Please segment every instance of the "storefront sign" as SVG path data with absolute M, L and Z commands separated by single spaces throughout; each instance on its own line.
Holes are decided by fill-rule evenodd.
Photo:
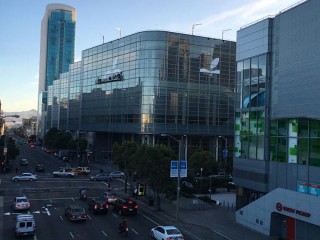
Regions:
M 302 181 L 298 181 L 297 184 L 297 191 L 300 192 L 309 194 L 313 195 L 320 196 L 320 184 L 310 183 Z
M 284 207 L 281 203 L 277 202 L 279 203 L 276 203 L 276 207 L 277 211 L 281 212 L 282 211 L 290 212 L 290 213 L 305 217 L 310 217 L 311 215 L 310 213 L 299 210 L 285 206 Z

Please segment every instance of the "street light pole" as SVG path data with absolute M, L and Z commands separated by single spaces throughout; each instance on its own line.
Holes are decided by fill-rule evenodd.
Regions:
M 183 137 L 182 135 L 180 140 L 179 140 L 172 136 L 167 134 L 161 134 L 161 136 L 167 136 L 171 138 L 177 142 L 178 142 L 179 146 L 178 152 L 179 150 L 178 157 L 178 169 L 177 186 L 177 192 L 176 196 L 177 200 L 176 205 L 176 221 L 180 220 L 179 219 L 179 205 L 180 187 L 180 175 L 181 155 L 183 141 Z
M 223 30 L 222 31 L 222 39 L 223 41 L 224 33 L 224 32 L 233 30 L 231 29 L 225 29 Z
M 196 26 L 203 25 L 200 23 L 196 23 L 198 24 L 193 24 L 192 27 L 192 36 L 194 32 L 194 29 Z
M 121 29 L 119 27 L 115 28 L 119 31 L 119 35 L 120 37 L 118 38 L 121 38 Z

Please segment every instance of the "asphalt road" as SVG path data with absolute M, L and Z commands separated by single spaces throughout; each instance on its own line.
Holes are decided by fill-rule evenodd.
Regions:
M 4 239 L 8 240 L 15 239 L 14 232 L 14 219 L 17 213 L 12 211 L 10 207 L 12 201 L 14 197 L 24 194 L 28 197 L 31 204 L 31 208 L 29 212 L 34 215 L 37 227 L 35 236 L 26 239 L 42 240 L 61 239 L 61 240 L 84 239 L 106 240 L 107 239 L 151 239 L 150 234 L 150 229 L 158 225 L 167 225 L 166 220 L 147 211 L 146 206 L 140 205 L 137 216 L 128 216 L 129 234 L 127 238 L 118 234 L 118 224 L 122 217 L 110 207 L 107 214 L 99 215 L 94 214 L 88 211 L 89 218 L 86 222 L 76 223 L 68 221 L 64 215 L 65 207 L 71 204 L 79 205 L 88 208 L 87 202 L 79 199 L 79 190 L 86 187 L 89 198 L 98 197 L 107 189 L 106 182 L 93 182 L 89 180 L 89 176 L 77 176 L 73 178 L 57 178 L 52 176 L 52 172 L 58 169 L 66 164 L 54 156 L 44 152 L 40 147 L 31 148 L 27 145 L 20 145 L 20 154 L 14 162 L 14 168 L 11 173 L 0 175 L 1 179 L 0 191 L 4 196 L 2 236 L 0 234 L 0 239 Z M 34 172 L 36 164 L 43 164 L 45 168 L 45 173 L 37 173 L 39 180 L 32 182 L 12 182 L 11 179 L 15 174 L 14 170 L 17 165 L 19 173 L 26 172 Z M 124 185 L 123 181 L 119 179 L 115 179 L 112 183 L 112 191 L 119 193 L 123 193 L 124 189 Z M 206 239 L 196 237 L 196 233 L 188 234 L 188 232 L 183 232 L 186 240 L 195 239 Z M 28 166 L 19 166 L 19 159 L 26 158 L 30 161 Z M 199 234 L 204 235 L 203 231 L 199 230 Z M 71 162 L 71 165 L 76 165 Z

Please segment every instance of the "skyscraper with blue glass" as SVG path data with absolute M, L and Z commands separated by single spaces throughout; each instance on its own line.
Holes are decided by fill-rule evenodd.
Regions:
M 47 94 L 48 87 L 53 85 L 54 80 L 58 79 L 61 73 L 68 72 L 70 64 L 74 62 L 75 40 L 76 12 L 74 8 L 70 6 L 62 4 L 49 4 L 46 8 L 46 12 L 41 24 L 41 39 L 40 56 L 39 79 L 38 106 L 38 121 L 37 133 L 40 138 L 45 134 L 45 130 Z

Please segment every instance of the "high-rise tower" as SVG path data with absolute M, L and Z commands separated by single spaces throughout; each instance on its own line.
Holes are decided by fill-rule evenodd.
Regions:
M 46 103 L 48 86 L 52 85 L 54 80 L 59 78 L 60 73 L 67 72 L 69 65 L 74 62 L 75 40 L 76 16 L 76 10 L 70 6 L 62 4 L 50 4 L 47 5 L 45 14 L 41 24 L 41 35 L 40 56 L 39 79 L 38 106 L 37 133 L 38 137 L 42 138 L 46 131 Z

